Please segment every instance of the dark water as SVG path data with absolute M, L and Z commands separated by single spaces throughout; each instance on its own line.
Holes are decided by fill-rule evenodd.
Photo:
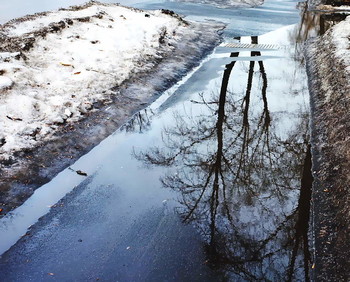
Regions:
M 46 186 L 53 193 L 58 189 L 78 187 L 32 229 L 30 238 L 23 239 L 0 259 L 0 271 L 4 277 L 21 281 L 21 277 L 35 279 L 54 272 L 54 279 L 93 279 L 129 281 L 186 281 L 309 281 L 312 264 L 309 223 L 312 176 L 308 126 L 309 122 L 308 93 L 305 70 L 297 41 L 298 29 L 281 27 L 299 22 L 299 14 L 294 8 L 296 2 L 280 1 L 267 1 L 262 7 L 251 9 L 221 9 L 195 3 L 167 2 L 145 2 L 135 6 L 145 8 L 170 8 L 193 19 L 215 19 L 229 24 L 224 35 L 225 43 L 264 44 L 251 48 L 237 48 L 219 47 L 190 75 L 166 93 L 152 105 L 137 114 L 118 131 L 77 162 L 72 168 L 86 171 L 90 175 L 87 181 L 73 185 L 66 180 L 74 177 L 68 169 Z M 20 264 L 25 259 L 31 260 L 26 264 Z M 266 48 L 265 44 L 271 44 L 273 48 Z

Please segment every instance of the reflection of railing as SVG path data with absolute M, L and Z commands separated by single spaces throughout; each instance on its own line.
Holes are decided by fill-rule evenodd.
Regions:
M 270 50 L 285 49 L 290 47 L 288 46 L 283 45 L 267 44 L 255 44 L 239 43 L 233 42 L 235 43 L 226 43 L 219 45 L 222 47 L 232 48 L 243 49 L 253 49 Z

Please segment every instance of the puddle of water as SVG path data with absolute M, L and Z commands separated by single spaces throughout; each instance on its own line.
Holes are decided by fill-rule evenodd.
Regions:
M 173 212 L 197 231 L 206 250 L 206 264 L 223 275 L 229 280 L 271 280 L 275 281 L 308 280 L 311 261 L 307 243 L 311 177 L 310 172 L 310 155 L 308 143 L 308 94 L 305 71 L 302 64 L 294 58 L 295 47 L 278 50 L 225 49 L 221 47 L 195 71 L 172 90 L 146 109 L 137 114 L 118 131 L 77 162 L 72 167 L 88 173 L 89 178 L 83 186 L 86 190 L 85 203 L 81 197 L 72 195 L 72 202 L 77 198 L 82 206 L 99 206 L 99 213 L 106 215 L 107 224 L 121 229 L 148 210 L 160 208 Z M 3 221 L 1 238 L 18 237 L 38 218 L 39 214 L 24 223 L 21 218 L 31 214 L 30 209 L 41 209 L 41 213 L 48 211 L 44 208 L 52 202 L 44 202 L 42 197 L 32 201 L 42 203 L 42 208 L 26 203 L 23 207 L 23 212 Z M 42 194 L 46 188 L 58 198 L 81 182 L 82 178 L 66 169 L 58 177 L 37 191 Z M 288 45 L 291 27 L 287 27 L 260 37 L 242 37 L 235 39 L 243 43 Z M 111 197 L 108 193 L 101 195 L 101 187 L 114 187 L 122 197 Z M 94 226 L 100 235 L 106 232 L 96 221 Z M 72 235 L 80 230 L 82 226 L 71 224 Z M 129 212 L 125 210 L 130 202 L 136 207 Z M 15 224 L 19 229 L 14 234 L 9 231 Z M 175 245 L 178 252 L 186 252 L 181 245 Z M 271 25 L 267 24 L 259 31 L 271 29 Z M 12 242 L 1 248 L 5 251 Z M 226 36 L 234 34 L 229 30 Z M 89 222 L 95 219 L 83 219 Z M 59 246 L 59 241 L 52 244 Z
M 13 245 L 27 232 L 28 228 L 37 222 L 39 218 L 48 213 L 51 207 L 80 184 L 84 180 L 84 176 L 78 176 L 75 172 L 68 168 L 57 175 L 53 180 L 39 188 L 34 193 L 25 203 L 8 214 L 7 216 L 0 219 L 0 252 L 0 256 Z M 137 132 L 141 133 L 151 128 L 150 117 L 157 114 L 159 107 L 170 97 L 184 84 L 205 64 L 210 60 L 213 55 L 211 55 L 202 62 L 199 66 L 195 68 L 179 82 L 167 91 L 148 107 L 145 110 L 138 113 L 126 124 L 121 129 L 121 131 L 130 132 Z M 111 154 L 111 148 L 118 147 L 118 144 L 128 143 L 126 139 L 128 135 L 119 134 L 115 134 L 104 140 L 101 144 L 86 155 L 81 158 L 74 164 L 70 167 L 83 171 L 89 175 L 94 174 L 106 162 L 106 158 Z M 132 148 L 125 149 L 129 153 Z M 129 159 L 128 154 L 124 159 Z M 124 165 L 120 163 L 120 168 Z
M 238 60 L 240 53 L 235 51 L 230 54 L 231 63 L 227 64 L 224 71 L 219 93 L 203 93 L 192 100 L 185 113 L 181 111 L 175 113 L 173 121 L 162 132 L 163 144 L 144 151 L 136 151 L 136 157 L 144 164 L 171 168 L 170 172 L 163 175 L 161 181 L 164 187 L 180 193 L 178 212 L 184 222 L 194 225 L 206 243 L 210 263 L 213 268 L 223 270 L 229 279 L 236 280 L 309 280 L 309 271 L 311 260 L 308 244 L 308 225 L 312 178 L 311 173 L 310 145 L 308 146 L 308 121 L 307 88 L 305 84 L 305 73 L 296 74 L 298 64 L 287 59 L 271 60 L 264 60 L 259 51 L 251 51 L 251 56 L 261 60 Z M 275 66 L 282 63 L 289 66 L 289 71 Z M 258 37 L 250 37 L 252 44 L 258 44 Z

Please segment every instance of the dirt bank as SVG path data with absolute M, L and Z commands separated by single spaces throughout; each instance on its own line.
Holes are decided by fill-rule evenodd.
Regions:
M 87 111 L 79 113 L 79 118 L 73 119 L 68 118 L 59 123 L 54 124 L 54 130 L 49 138 L 37 138 L 35 145 L 18 151 L 14 152 L 11 158 L 2 159 L 0 170 L 0 216 L 2 216 L 25 201 L 36 189 L 51 179 L 59 172 L 70 165 L 82 155 L 90 150 L 124 123 L 135 113 L 153 101 L 165 90 L 174 84 L 201 61 L 220 41 L 220 32 L 224 26 L 217 24 L 211 24 L 187 22 L 183 21 L 179 16 L 170 11 L 164 10 L 162 13 L 173 17 L 187 25 L 190 32 L 181 34 L 181 40 L 171 41 L 171 48 L 164 48 L 159 45 L 161 56 L 150 57 L 145 61 L 141 60 L 137 61 L 140 67 L 127 78 L 116 86 L 105 90 L 113 95 L 95 100 Z M 64 25 L 59 23 L 51 23 L 48 28 L 41 29 L 39 33 L 26 33 L 22 42 L 20 37 L 13 38 L 2 45 L 1 51 L 16 52 L 20 48 L 19 56 L 15 60 L 27 60 L 26 54 L 35 46 L 36 39 L 44 40 L 50 33 L 57 34 L 64 29 L 71 28 L 71 23 L 76 21 L 80 25 L 89 25 L 93 21 L 98 23 L 99 16 L 88 19 L 66 18 Z M 36 15 L 14 20 L 4 25 L 2 31 L 23 22 L 28 23 L 48 13 L 41 13 Z M 161 36 L 160 45 L 168 45 L 169 41 L 165 36 Z M 153 15 L 152 12 L 144 13 L 143 17 L 148 18 Z M 63 10 L 70 12 L 81 8 L 76 7 Z M 102 18 L 106 17 L 105 13 L 101 14 Z M 95 5 L 94 1 L 87 5 Z M 16 122 L 23 120 L 10 120 Z M 7 34 L 1 33 L 3 37 Z M 8 119 L 12 116 L 3 118 Z
M 309 78 L 309 87 L 311 98 L 311 122 L 313 157 L 313 169 L 314 179 L 312 201 L 314 223 L 314 277 L 314 281 L 349 281 L 350 275 L 350 262 L 349 258 L 350 238 L 350 195 L 349 191 L 350 183 L 350 80 L 350 44 L 347 38 L 350 33 L 350 19 L 348 16 L 347 20 L 335 26 L 323 35 L 310 42 L 307 47 L 307 67 Z

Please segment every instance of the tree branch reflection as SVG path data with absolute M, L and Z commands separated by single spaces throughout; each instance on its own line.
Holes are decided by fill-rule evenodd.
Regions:
M 200 101 L 194 102 L 206 108 L 206 113 L 198 116 L 175 116 L 175 124 L 163 131 L 163 146 L 151 148 L 147 151 L 136 154 L 137 158 L 148 165 L 169 166 L 172 172 L 161 178 L 163 186 L 179 192 L 179 201 L 181 205 L 178 210 L 184 221 L 195 225 L 206 240 L 210 265 L 228 273 L 229 279 L 264 280 L 280 281 L 300 277 L 308 278 L 309 256 L 307 242 L 307 228 L 309 205 L 310 182 L 301 179 L 301 171 L 310 172 L 309 159 L 305 159 L 308 125 L 308 120 L 300 120 L 300 124 L 283 139 L 279 133 L 270 115 L 267 96 L 268 80 L 263 61 L 254 61 L 254 57 L 261 56 L 260 52 L 252 51 L 249 66 L 246 86 L 243 93 L 234 93 L 227 90 L 232 73 L 237 62 L 234 58 L 225 68 L 219 95 L 206 99 L 203 94 Z M 256 100 L 256 94 L 261 102 L 260 108 L 251 102 Z M 238 57 L 240 53 L 231 53 L 232 58 Z M 252 43 L 257 43 L 258 37 L 252 37 Z M 260 78 L 257 85 L 253 85 L 256 77 Z
M 121 131 L 130 132 L 136 132 L 141 133 L 145 132 L 150 129 L 151 123 L 151 119 L 154 114 L 152 110 L 148 108 L 145 109 L 137 113 L 126 123 L 121 127 Z

